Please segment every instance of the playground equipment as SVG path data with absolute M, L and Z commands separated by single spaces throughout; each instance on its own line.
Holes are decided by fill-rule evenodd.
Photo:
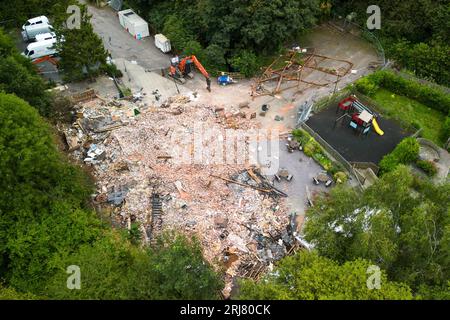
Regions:
M 378 134 L 381 136 L 384 135 L 384 131 L 380 129 L 380 128 L 375 118 L 373 118 L 372 122 L 374 129 L 377 133 Z
M 375 132 L 381 136 L 385 133 L 379 126 L 376 120 L 376 114 L 363 104 L 353 95 L 349 96 L 351 97 L 346 98 L 339 102 L 337 112 L 342 111 L 345 113 L 343 115 L 336 119 L 335 124 L 340 120 L 347 117 L 350 118 L 349 126 L 356 130 L 360 134 L 367 135 L 373 126 Z

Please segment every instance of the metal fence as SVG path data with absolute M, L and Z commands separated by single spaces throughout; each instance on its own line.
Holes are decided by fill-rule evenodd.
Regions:
M 336 14 L 333 14 L 333 17 L 330 23 L 342 32 L 350 31 L 349 30 L 352 26 L 362 33 L 358 36 L 368 41 L 373 45 L 377 52 L 380 58 L 381 68 L 384 68 L 387 64 L 386 56 L 385 55 L 385 51 L 380 41 L 374 32 L 368 30 L 365 25 L 361 25 L 352 21 L 349 21 L 343 18 L 339 18 Z M 357 36 L 359 35 L 354 35 Z
M 312 108 L 312 110 L 316 113 L 326 108 L 331 105 L 336 104 L 343 99 L 348 96 L 354 92 L 352 90 L 344 89 L 331 95 L 322 98 L 315 102 Z

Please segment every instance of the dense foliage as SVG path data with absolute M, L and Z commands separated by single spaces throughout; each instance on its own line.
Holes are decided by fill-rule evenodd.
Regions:
M 450 184 L 435 185 L 428 181 L 414 177 L 406 167 L 401 166 L 392 172 L 385 175 L 361 195 L 353 189 L 338 186 L 332 190 L 330 195 L 317 199 L 314 206 L 307 213 L 307 223 L 305 229 L 306 239 L 314 244 L 319 253 L 340 263 L 360 258 L 369 260 L 387 271 L 389 280 L 404 282 L 410 286 L 417 297 L 432 298 L 449 298 L 450 256 L 450 217 L 449 213 L 450 203 Z
M 22 290 L 36 288 L 48 273 L 53 255 L 59 252 L 71 253 L 79 244 L 92 242 L 99 233 L 98 223 L 86 209 L 85 201 L 91 192 L 91 187 L 78 169 L 65 163 L 56 149 L 49 127 L 39 116 L 35 110 L 22 100 L 12 95 L 0 94 L 0 170 L 2 177 L 0 184 L 0 251 L 2 255 L 0 266 L 9 283 Z
M 90 15 L 88 15 L 86 6 L 80 5 L 81 11 L 81 23 L 80 28 L 67 28 L 62 25 L 57 26 L 58 36 L 58 46 L 60 50 L 60 58 L 61 56 L 60 66 L 64 71 L 64 75 L 67 80 L 72 81 L 81 80 L 85 78 L 95 76 L 106 68 L 106 63 L 107 53 L 103 46 L 102 40 L 94 31 L 90 21 Z M 62 15 L 63 18 L 68 18 L 70 15 Z
M 173 237 L 162 242 L 157 251 L 146 251 L 129 243 L 126 237 L 104 226 L 89 207 L 87 201 L 92 191 L 91 185 L 82 171 L 67 162 L 57 151 L 50 128 L 32 107 L 16 96 L 0 93 L 0 172 L 2 176 L 0 183 L 0 280 L 20 292 L 28 292 L 47 298 L 148 298 L 195 299 L 214 298 L 221 283 L 209 265 L 205 263 L 198 245 L 181 237 Z M 66 267 L 72 264 L 80 266 L 85 285 L 83 290 L 73 292 L 66 288 Z M 124 269 L 128 275 L 123 276 Z M 142 276 L 147 272 L 147 277 Z
M 447 117 L 443 124 L 442 129 L 439 135 L 441 141 L 445 142 L 450 136 L 450 94 L 440 89 L 428 85 L 422 84 L 416 80 L 411 79 L 407 79 L 390 71 L 378 71 L 366 77 L 364 77 L 355 82 L 356 89 L 362 93 L 371 96 L 376 93 L 379 88 L 384 88 L 399 95 L 402 95 L 419 102 L 430 108 L 437 110 Z
M 450 85 L 450 12 L 447 0 L 422 0 L 418 1 L 386 0 L 373 1 L 367 0 L 334 0 L 333 5 L 333 12 L 345 16 L 353 11 L 357 13 L 356 21 L 361 25 L 365 26 L 368 15 L 366 11 L 369 5 L 377 4 L 381 10 L 381 29 L 374 32 L 381 40 L 389 57 L 393 58 L 402 66 L 414 72 L 421 77 L 428 78 L 446 86 Z
M 377 89 L 381 87 L 396 93 L 418 101 L 429 107 L 437 110 L 445 114 L 450 113 L 450 94 L 448 94 L 442 90 L 430 86 L 424 85 L 414 80 L 404 78 L 390 71 L 379 71 L 360 79 L 355 84 L 356 88 L 364 94 L 372 95 Z
M 25 100 L 37 108 L 42 115 L 49 116 L 51 113 L 51 105 L 50 107 L 51 98 L 50 94 L 45 91 L 46 87 L 44 82 L 36 73 L 33 66 L 28 59 L 22 57 L 15 47 L 11 38 L 0 28 L 0 91 L 3 91 L 7 93 L 13 93 Z
M 419 144 L 415 138 L 409 137 L 402 140 L 391 153 L 388 154 L 383 157 L 379 164 L 381 174 L 383 174 L 395 170 L 398 166 L 402 164 L 406 165 L 412 163 L 416 161 L 419 155 Z
M 369 288 L 367 284 L 368 275 L 367 271 L 371 263 L 365 260 L 348 261 L 341 265 L 327 258 L 319 256 L 316 252 L 299 251 L 295 255 L 281 259 L 274 271 L 256 283 L 249 280 L 241 281 L 239 299 L 259 299 L 270 300 L 274 299 L 293 300 L 311 300 L 315 299 L 322 300 L 380 300 L 391 299 L 400 300 L 412 298 L 411 290 L 407 285 L 388 281 L 386 274 L 382 271 L 379 288 Z
M 272 54 L 287 42 L 295 40 L 298 35 L 304 32 L 315 24 L 320 13 L 319 0 L 261 0 L 243 1 L 237 0 L 227 1 L 199 0 L 188 2 L 181 0 L 160 0 L 156 1 L 144 0 L 129 1 L 147 19 L 155 32 L 162 32 L 170 39 L 176 51 L 188 54 L 196 54 L 203 63 L 210 68 L 217 70 L 222 70 L 227 67 L 231 67 L 247 75 L 254 74 L 258 66 L 258 56 L 265 54 Z
M 75 254 L 66 258 L 61 264 L 61 268 L 49 282 L 47 288 L 51 298 L 64 299 L 209 299 L 218 298 L 217 294 L 221 288 L 221 282 L 216 273 L 204 262 L 199 244 L 195 242 L 188 241 L 185 237 L 177 236 L 166 237 L 156 248 L 141 249 L 120 238 L 115 237 L 111 234 L 97 241 L 93 246 L 85 245 Z M 82 278 L 82 290 L 67 290 L 66 285 L 67 274 L 64 266 L 79 265 Z

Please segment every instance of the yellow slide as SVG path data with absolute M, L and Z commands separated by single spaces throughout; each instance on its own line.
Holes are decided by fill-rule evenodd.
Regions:
M 373 126 L 375 131 L 381 136 L 384 134 L 384 131 L 380 129 L 380 128 L 375 118 L 373 118 L 372 121 Z

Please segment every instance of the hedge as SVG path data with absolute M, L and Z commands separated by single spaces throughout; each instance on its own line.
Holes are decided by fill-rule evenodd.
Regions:
M 381 174 L 393 171 L 398 165 L 403 164 L 408 164 L 416 161 L 419 155 L 419 144 L 416 139 L 412 137 L 409 137 L 402 140 L 391 153 L 388 154 L 383 157 L 379 164 Z
M 343 181 L 342 174 L 346 175 L 342 171 L 343 169 L 341 165 L 332 161 L 327 155 L 322 147 L 310 134 L 305 131 L 301 129 L 297 129 L 292 132 L 295 139 L 302 145 L 304 154 L 312 158 L 317 162 L 329 173 L 334 177 L 335 173 L 342 172 L 339 176 Z
M 426 160 L 418 160 L 416 163 L 417 166 L 421 169 L 429 176 L 433 176 L 437 174 L 437 169 L 435 164 L 434 163 L 434 162 Z
M 355 84 L 356 88 L 362 93 L 371 96 L 380 87 L 384 88 L 397 94 L 402 95 L 420 102 L 429 107 L 445 114 L 450 113 L 450 95 L 439 89 L 431 87 L 421 84 L 416 81 L 404 78 L 390 71 L 379 71 L 360 79 Z

